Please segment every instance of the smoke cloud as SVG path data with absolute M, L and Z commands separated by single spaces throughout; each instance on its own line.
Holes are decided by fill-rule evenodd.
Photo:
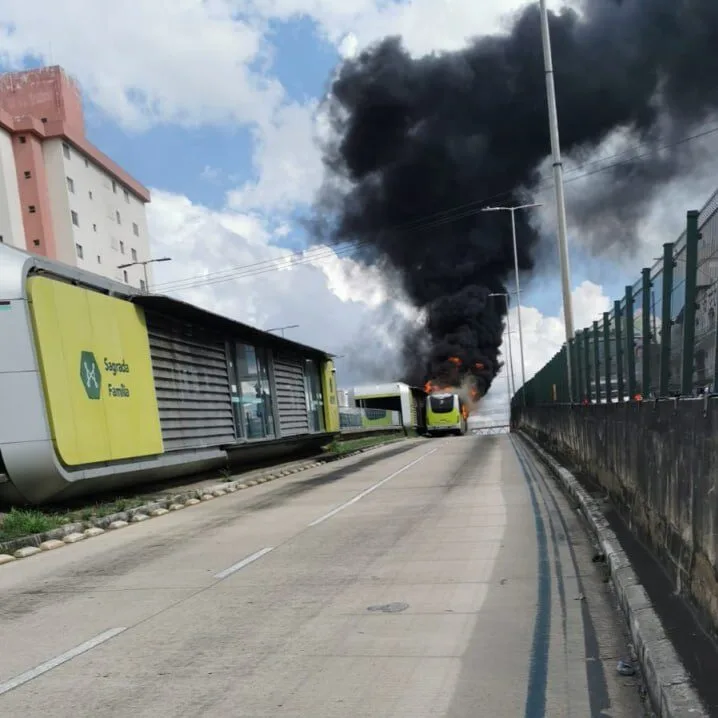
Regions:
M 323 145 L 327 178 L 317 203 L 316 235 L 331 243 L 356 242 L 358 256 L 400 278 L 401 288 L 426 319 L 422 327 L 404 337 L 406 380 L 419 385 L 430 379 L 457 386 L 470 377 L 480 394 L 485 393 L 500 367 L 500 348 L 506 304 L 502 296 L 514 265 L 509 214 L 478 211 L 489 204 L 512 205 L 529 201 L 546 181 L 537 170 L 550 153 L 539 12 L 536 2 L 517 14 L 509 33 L 478 38 L 462 51 L 411 58 L 397 37 L 387 38 L 339 67 L 327 100 L 332 138 Z M 580 213 L 572 212 L 572 233 L 596 233 L 596 226 L 609 226 L 628 247 L 634 240 L 635 228 L 661 185 L 691 170 L 682 138 L 706 121 L 718 105 L 718 2 L 714 0 L 589 0 L 578 12 L 567 9 L 550 17 L 563 152 L 575 157 L 591 157 L 606 139 L 620 131 L 640 144 L 640 158 L 621 157 L 581 199 Z M 531 271 L 540 239 L 527 213 L 516 213 L 520 269 Z

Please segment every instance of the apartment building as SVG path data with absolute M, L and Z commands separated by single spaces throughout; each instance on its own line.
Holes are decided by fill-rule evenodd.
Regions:
M 146 217 L 146 205 L 150 200 L 149 191 L 87 140 L 80 91 L 59 66 L 0 75 L 0 242 L 145 289 L 144 268 L 140 265 L 120 269 L 119 265 L 150 260 L 149 238 Z M 146 269 L 151 282 L 150 264 Z

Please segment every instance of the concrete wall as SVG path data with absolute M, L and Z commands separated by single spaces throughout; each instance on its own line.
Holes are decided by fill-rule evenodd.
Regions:
M 551 406 L 514 409 L 514 426 L 525 431 L 539 441 L 547 450 L 564 455 L 601 484 L 636 534 L 649 545 L 672 577 L 678 589 L 691 599 L 714 636 L 718 636 L 718 399 L 690 399 L 678 401 L 585 406 L 581 407 Z

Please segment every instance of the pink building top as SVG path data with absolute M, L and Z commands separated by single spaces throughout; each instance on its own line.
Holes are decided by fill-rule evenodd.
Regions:
M 144 202 L 150 202 L 149 191 L 86 139 L 81 93 L 75 82 L 58 65 L 40 69 L 0 74 L 0 125 L 13 134 L 21 132 L 34 134 L 39 140 L 62 138 L 99 166 Z

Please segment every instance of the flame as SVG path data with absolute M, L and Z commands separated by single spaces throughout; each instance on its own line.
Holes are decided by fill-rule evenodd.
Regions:
M 424 389 L 427 394 L 436 393 L 440 393 L 449 392 L 454 393 L 455 389 L 449 385 L 440 383 L 436 380 L 430 380 L 425 383 Z
M 462 363 L 460 358 L 456 357 L 450 357 L 449 356 L 448 361 L 456 366 L 460 366 Z
M 461 409 L 462 416 L 465 420 L 468 419 L 469 412 L 467 407 L 465 403 Z
M 475 365 L 475 368 L 480 371 L 485 369 L 485 365 L 483 363 L 479 362 L 478 361 Z

